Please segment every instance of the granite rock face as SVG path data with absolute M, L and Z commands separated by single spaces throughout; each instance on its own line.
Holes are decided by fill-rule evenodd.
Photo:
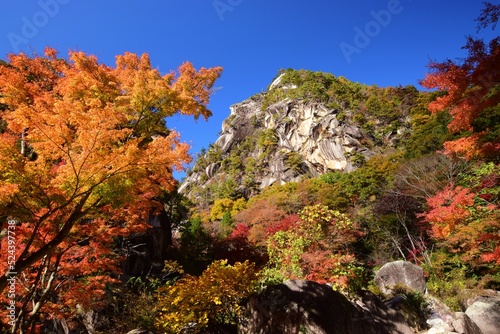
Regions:
M 287 182 L 300 180 L 303 176 L 314 177 L 329 171 L 353 171 L 359 164 L 382 150 L 393 146 L 402 135 L 402 131 L 384 135 L 383 143 L 374 144 L 373 133 L 369 133 L 358 123 L 352 121 L 354 111 L 347 108 L 331 108 L 325 103 L 296 99 L 285 98 L 266 106 L 265 93 L 255 95 L 244 101 L 230 106 L 230 116 L 223 121 L 222 129 L 218 138 L 204 155 L 198 157 L 197 162 L 180 187 L 179 192 L 193 199 L 197 197 L 193 188 L 205 188 L 212 183 L 223 183 L 232 177 L 239 192 L 246 196 L 253 195 L 262 189 L 275 183 L 282 184 Z M 402 130 L 407 125 L 404 121 L 400 123 Z M 237 160 L 242 164 L 238 167 Z

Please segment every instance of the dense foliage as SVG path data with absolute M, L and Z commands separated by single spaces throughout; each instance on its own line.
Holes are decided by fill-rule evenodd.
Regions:
M 487 43 L 481 39 L 468 36 L 465 48 L 468 53 L 467 57 L 461 62 L 449 60 L 442 62 L 432 62 L 429 66 L 431 71 L 422 82 L 423 87 L 436 89 L 447 92 L 429 104 L 429 109 L 433 112 L 448 110 L 453 119 L 448 126 L 451 133 L 460 133 L 460 138 L 444 143 L 445 152 L 450 155 L 455 155 L 469 160 L 480 158 L 492 159 L 497 161 L 500 154 L 500 127 L 499 123 L 500 111 L 499 107 L 500 99 L 500 75 L 497 70 L 500 59 L 500 37 L 496 37 Z M 496 24 L 498 17 L 498 7 L 489 3 L 479 20 L 484 25 L 488 23 Z
M 422 84 L 434 92 L 420 92 L 412 86 L 385 88 L 360 84 L 327 73 L 288 69 L 280 71 L 266 92 L 250 98 L 267 108 L 285 99 L 326 106 L 339 122 L 357 124 L 374 154 L 348 157 L 356 168 L 349 173 L 331 170 L 320 175 L 304 174 L 303 156 L 291 151 L 283 152 L 284 161 L 297 181 L 260 188 L 256 180 L 275 156 L 280 141 L 275 132 L 262 126 L 264 120 L 258 114 L 237 144 L 225 150 L 214 144 L 199 154 L 191 172 L 198 173 L 200 184 L 189 190 L 193 203 L 169 192 L 177 187 L 171 171 L 191 159 L 176 133 L 167 129 L 164 118 L 179 112 L 198 117 L 210 117 L 207 105 L 212 86 L 220 74 L 221 68 L 195 70 L 190 63 L 182 64 L 177 74 L 162 75 L 151 67 L 148 56 L 118 55 L 115 69 L 98 63 L 96 58 L 79 52 L 70 53 L 69 59 L 58 58 L 55 51 L 47 48 L 45 56 L 10 55 L 9 62 L 0 62 L 0 213 L 2 250 L 13 249 L 14 238 L 10 230 L 15 230 L 15 268 L 2 261 L 0 285 L 4 290 L 14 268 L 18 287 L 16 301 L 17 317 L 11 331 L 36 332 L 58 323 L 77 327 L 93 309 L 108 317 L 102 329 L 118 328 L 124 332 L 138 327 L 169 333 L 189 332 L 208 333 L 236 331 L 244 303 L 261 288 L 290 279 L 304 279 L 328 284 L 334 289 L 350 295 L 371 287 L 374 270 L 389 261 L 403 259 L 421 265 L 426 272 L 428 290 L 458 311 L 458 292 L 465 288 L 500 288 L 500 231 L 499 102 L 498 72 L 500 47 L 498 37 L 489 43 L 469 37 L 466 46 L 469 55 L 464 60 L 433 62 Z M 132 233 L 140 234 L 146 230 L 145 217 L 162 206 L 168 208 L 170 224 L 176 226 L 162 274 L 132 277 L 123 285 L 116 278 L 123 264 L 118 242 Z M 500 7 L 487 3 L 478 20 L 480 28 L 497 24 Z M 10 302 L 5 293 L 1 298 L 4 314 Z
M 369 286 L 370 276 L 374 269 L 391 260 L 404 259 L 421 265 L 427 274 L 429 291 L 440 297 L 452 308 L 458 309 L 458 292 L 465 288 L 500 288 L 499 211 L 500 173 L 498 165 L 498 74 L 498 39 L 488 43 L 468 37 L 466 48 L 470 54 L 465 60 L 429 64 L 430 72 L 421 82 L 426 87 L 438 90 L 422 93 L 411 87 L 383 88 L 359 84 L 327 73 L 288 69 L 280 71 L 266 92 L 253 99 L 263 99 L 262 108 L 269 108 L 285 99 L 326 105 L 336 113 L 337 119 L 359 125 L 373 146 L 383 143 L 391 133 L 402 133 L 401 140 L 391 147 L 370 158 L 357 160 L 357 169 L 349 173 L 331 171 L 317 177 L 304 177 L 299 181 L 254 190 L 250 197 L 244 192 L 220 192 L 229 182 L 240 187 L 245 185 L 239 173 L 242 169 L 248 185 L 258 169 L 266 169 L 266 156 L 272 155 L 277 143 L 275 134 L 266 129 L 250 133 L 239 147 L 233 147 L 226 155 L 213 146 L 199 157 L 201 171 L 212 164 L 221 162 L 221 172 L 215 174 L 215 183 L 193 193 L 208 200 L 194 209 L 202 218 L 202 226 L 220 243 L 234 235 L 239 236 L 249 254 L 265 254 L 260 276 L 262 284 L 275 284 L 291 278 L 307 279 L 331 284 L 333 288 L 350 293 Z M 480 24 L 497 23 L 499 8 L 490 4 L 480 16 Z M 289 153 L 284 161 L 300 174 L 303 165 L 301 158 Z M 263 154 L 258 158 L 237 159 L 257 147 Z M 245 203 L 236 213 L 230 205 L 237 199 Z M 214 233 L 232 226 L 233 232 Z M 286 125 L 289 120 L 277 117 Z M 263 122 L 256 117 L 255 124 Z
M 47 48 L 44 56 L 10 55 L 8 63 L 0 64 L 0 118 L 3 124 L 0 136 L 0 217 L 3 229 L 1 242 L 2 248 L 10 252 L 2 252 L 0 290 L 4 290 L 10 279 L 15 279 L 17 287 L 15 302 L 17 313 L 11 324 L 13 332 L 28 332 L 46 319 L 72 316 L 82 311 L 101 307 L 106 300 L 106 290 L 120 271 L 120 254 L 114 250 L 116 238 L 147 229 L 145 221 L 147 215 L 160 207 L 156 199 L 175 189 L 176 182 L 172 176 L 173 169 L 182 169 L 184 163 L 189 162 L 188 145 L 180 142 L 179 134 L 166 128 L 165 119 L 177 113 L 207 118 L 212 114 L 207 108 L 212 86 L 221 73 L 221 68 L 195 70 L 189 62 L 180 66 L 178 72 L 162 75 L 152 67 L 147 53 L 141 56 L 129 53 L 116 57 L 116 66 L 112 68 L 98 62 L 97 57 L 80 52 L 70 52 L 68 59 L 58 58 L 56 50 Z M 1 295 L 2 315 L 9 312 L 5 306 L 9 299 Z
M 247 262 L 228 265 L 226 260 L 213 262 L 199 277 L 185 276 L 174 285 L 159 290 L 161 295 L 156 306 L 158 310 L 157 326 L 163 331 L 170 333 L 180 333 L 183 328 L 190 327 L 193 333 L 203 332 L 209 326 L 213 330 L 220 326 L 230 324 L 237 325 L 237 318 L 241 311 L 240 302 L 252 292 L 257 287 L 257 274 L 254 264 Z

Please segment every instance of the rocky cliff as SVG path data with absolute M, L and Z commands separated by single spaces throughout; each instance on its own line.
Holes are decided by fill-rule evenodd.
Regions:
M 230 106 L 230 116 L 223 121 L 221 133 L 216 142 L 198 156 L 196 163 L 178 190 L 192 199 L 210 199 L 226 197 L 251 196 L 261 189 L 276 183 L 280 184 L 336 170 L 350 172 L 362 164 L 373 155 L 399 146 L 410 131 L 410 113 L 418 104 L 419 93 L 414 87 L 382 88 L 354 83 L 344 78 L 318 72 L 286 70 L 274 79 L 266 92 L 255 95 L 242 102 Z

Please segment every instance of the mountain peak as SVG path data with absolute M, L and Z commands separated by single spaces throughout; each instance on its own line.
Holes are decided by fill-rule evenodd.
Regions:
M 370 157 L 383 151 L 396 148 L 410 130 L 409 117 L 410 111 L 419 93 L 414 87 L 381 88 L 359 84 L 327 73 L 288 69 L 278 74 L 265 93 L 255 95 L 230 107 L 231 112 L 228 118 L 223 121 L 221 134 L 208 150 L 200 155 L 179 190 L 193 199 L 199 198 L 248 197 L 275 183 L 281 184 L 319 175 L 331 171 L 349 172 L 361 165 Z

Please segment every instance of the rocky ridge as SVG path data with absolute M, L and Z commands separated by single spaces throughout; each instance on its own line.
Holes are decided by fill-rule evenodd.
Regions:
M 315 82 L 312 88 L 306 86 L 313 79 L 303 80 L 297 84 L 290 84 L 290 78 L 297 74 L 304 76 L 310 75 L 311 72 L 286 71 L 273 81 L 266 92 L 255 95 L 244 101 L 230 106 L 230 116 L 223 121 L 221 133 L 219 137 L 206 152 L 199 156 L 195 165 L 182 184 L 179 191 L 191 198 L 211 197 L 249 197 L 266 187 L 276 183 L 281 184 L 292 181 L 297 181 L 303 177 L 314 177 L 329 171 L 341 171 L 350 172 L 374 155 L 397 146 L 410 130 L 409 112 L 411 103 L 405 105 L 394 97 L 385 98 L 392 102 L 393 110 L 383 110 L 391 117 L 377 115 L 372 109 L 378 106 L 371 101 L 384 90 L 353 83 L 342 78 L 326 77 L 330 80 L 337 80 L 335 88 L 330 87 L 328 92 L 320 96 L 307 97 L 310 91 L 328 88 L 328 84 Z M 233 188 L 236 193 L 213 195 L 225 184 Z M 419 94 L 414 87 L 399 88 L 400 92 L 409 95 Z M 351 85 L 357 91 L 342 95 L 337 91 L 344 89 L 343 85 Z M 314 72 L 316 82 L 321 77 Z M 358 100 L 352 100 L 352 96 L 358 94 Z

